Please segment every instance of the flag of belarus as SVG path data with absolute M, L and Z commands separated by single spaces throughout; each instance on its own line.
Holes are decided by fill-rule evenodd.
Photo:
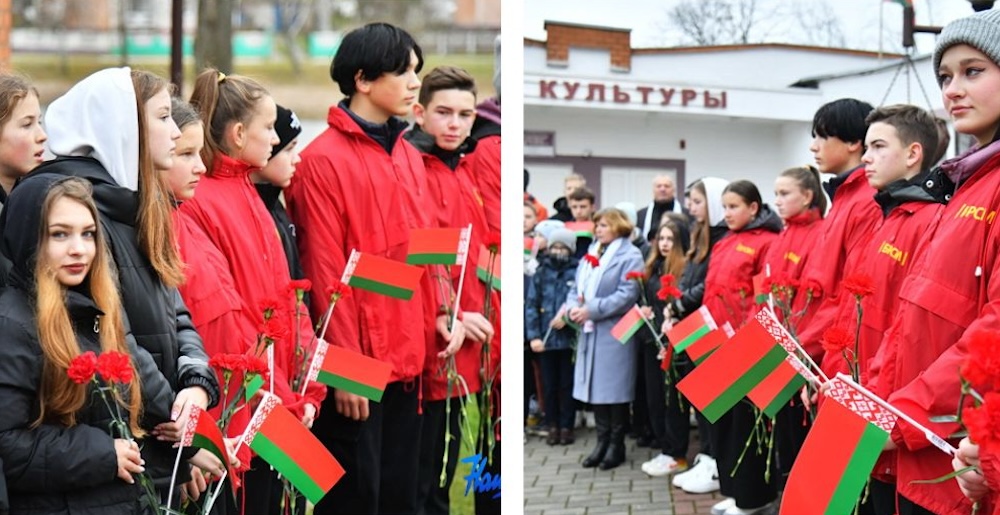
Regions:
M 702 337 L 687 345 L 684 349 L 690 359 L 697 365 L 702 362 L 733 336 L 734 332 L 729 322 L 726 322 L 723 327 L 717 328 L 710 331 Z
M 765 307 L 755 315 L 755 319 L 768 330 L 771 335 L 788 353 L 784 362 L 780 364 L 772 373 L 765 378 L 748 394 L 748 398 L 759 408 L 772 418 L 776 416 L 778 412 L 808 381 L 819 383 L 814 373 L 798 359 L 798 353 L 801 348 L 769 308 Z
M 423 269 L 386 258 L 360 252 L 354 250 L 345 272 L 346 280 L 341 280 L 347 285 L 404 300 L 411 300 L 414 291 L 418 288 Z
M 477 276 L 483 283 L 489 283 L 492 288 L 497 291 L 501 291 L 500 260 L 500 256 L 499 252 L 491 261 L 489 251 L 485 246 L 481 246 L 478 257 L 477 270 Z
M 345 472 L 343 468 L 318 439 L 286 408 L 276 402 L 268 402 L 276 398 L 268 395 L 268 401 L 262 401 L 250 423 L 245 439 L 256 453 L 296 487 L 314 505 L 338 482 Z
M 756 319 L 752 319 L 735 334 L 729 342 L 718 349 L 707 358 L 680 382 L 676 386 L 688 399 L 691 403 L 701 411 L 709 421 L 714 423 L 745 396 L 783 361 L 787 353 Z
M 794 463 L 786 484 L 780 508 L 779 515 L 826 515 L 851 513 L 896 421 L 896 416 L 853 386 L 839 378 L 831 378 L 827 402 L 823 403 L 816 419 Z
M 571 231 L 573 231 L 578 238 L 580 237 L 594 239 L 594 222 L 588 221 L 574 221 L 565 223 L 565 228 Z
M 464 255 L 468 253 L 469 237 L 469 230 L 456 228 L 429 228 L 427 229 L 410 229 L 410 236 L 406 263 L 413 265 L 425 265 L 432 264 L 451 265 L 462 264 Z
M 617 323 L 612 328 L 611 333 L 617 340 L 623 344 L 627 343 L 632 337 L 644 324 L 644 318 L 637 305 L 633 305 Z
M 666 334 L 667 338 L 674 346 L 675 352 L 683 352 L 690 346 L 713 330 L 717 328 L 716 322 L 709 311 L 705 306 L 701 306 L 698 310 L 688 316 L 673 326 Z
M 380 402 L 392 371 L 392 366 L 385 362 L 339 347 L 331 346 L 320 339 L 313 356 L 307 377 L 308 381 L 317 381 L 332 387 L 362 396 L 376 402 Z
M 224 443 L 223 436 L 215 420 L 208 412 L 201 409 L 199 405 L 193 405 L 191 409 L 180 443 L 181 447 L 195 447 L 204 449 L 218 457 L 230 472 L 230 485 L 235 493 L 236 487 L 236 478 L 230 468 L 230 461 L 227 449 Z

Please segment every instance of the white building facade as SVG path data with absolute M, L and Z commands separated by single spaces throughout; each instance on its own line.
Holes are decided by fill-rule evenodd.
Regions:
M 651 179 L 660 172 L 673 175 L 680 190 L 699 177 L 712 175 L 730 180 L 747 179 L 755 182 L 768 202 L 773 198 L 773 180 L 783 169 L 814 162 L 810 150 L 812 116 L 821 105 L 840 98 L 853 97 L 873 104 L 913 103 L 941 116 L 945 113 L 928 55 L 907 62 L 902 56 L 859 51 L 777 44 L 658 49 L 631 49 L 628 30 L 550 22 L 546 23 L 547 41 L 525 40 L 524 74 L 525 138 L 525 167 L 532 173 L 529 191 L 547 205 L 562 194 L 562 178 L 571 171 L 584 175 L 602 207 L 626 200 L 643 207 L 651 200 Z

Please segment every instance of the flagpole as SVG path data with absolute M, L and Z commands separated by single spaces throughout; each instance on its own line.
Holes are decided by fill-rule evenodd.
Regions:
M 651 331 L 653 335 L 656 340 L 659 350 L 663 350 L 665 347 L 657 331 L 653 327 L 647 318 L 642 314 L 640 308 L 640 316 L 646 325 Z M 637 304 L 633 306 L 639 309 Z
M 178 445 L 178 450 L 176 455 L 175 462 L 172 473 L 170 486 L 168 492 L 167 507 L 168 511 L 172 503 L 172 497 L 175 485 L 176 485 L 176 476 L 179 466 L 181 456 L 184 446 L 182 445 Z
M 456 297 L 454 303 L 451 323 L 449 329 L 454 328 L 457 321 L 460 297 L 463 290 L 469 251 L 471 244 L 471 240 L 472 224 L 470 223 L 462 234 L 462 241 L 461 245 L 464 246 L 464 251 L 462 254 L 461 272 Z
M 782 326 L 782 328 L 787 338 L 795 347 L 798 352 L 804 357 L 807 362 L 818 374 L 820 378 L 822 378 L 824 383 L 828 382 L 830 379 L 821 368 L 811 357 L 799 343 Z M 770 317 L 779 325 L 781 325 L 773 311 L 774 310 L 768 310 L 768 316 Z
M 769 307 L 772 312 L 774 311 L 774 302 L 773 289 L 769 287 L 768 292 L 768 301 Z M 771 271 L 769 263 L 765 263 L 765 277 L 769 279 L 771 278 Z
M 932 444 L 940 450 L 952 456 L 956 454 L 958 450 L 936 434 L 900 410 L 854 381 L 851 377 L 839 371 L 836 377 L 854 387 L 881 406 L 890 411 L 906 422 L 924 433 L 925 438 Z
M 239 448 L 243 445 L 253 426 L 254 419 L 259 411 L 267 400 L 266 396 L 258 405 L 257 409 L 251 417 L 250 422 L 233 447 L 234 453 L 238 452 Z M 217 488 L 215 493 L 208 501 L 205 513 L 210 513 L 213 506 L 221 490 L 221 486 L 227 477 L 230 468 L 227 466 L 219 480 L 219 487 Z M 266 394 L 270 396 L 274 394 Z M 222 442 L 225 446 L 225 441 Z
M 341 282 L 345 285 L 347 284 L 353 274 L 354 267 L 353 265 L 361 255 L 356 249 L 352 249 L 352 251 L 341 278 Z M 325 318 L 321 332 L 318 338 L 323 339 L 327 330 L 335 303 L 331 301 L 328 306 L 327 310 L 325 314 Z

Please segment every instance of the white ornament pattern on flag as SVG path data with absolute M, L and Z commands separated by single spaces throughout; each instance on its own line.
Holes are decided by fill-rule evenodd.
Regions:
M 791 365 L 793 369 L 807 380 L 814 383 L 819 382 L 814 373 L 805 366 L 797 356 L 799 347 L 791 336 L 780 322 L 776 318 L 771 310 L 767 308 L 762 308 L 754 317 L 785 350 L 788 354 L 786 361 Z
M 710 312 L 706 306 L 702 305 L 698 310 L 710 330 L 713 330 L 718 328 L 717 324 Z
M 197 405 L 193 405 L 191 409 L 190 414 L 185 425 L 183 436 L 180 443 L 181 447 L 188 447 L 192 446 L 194 437 L 202 409 Z
M 896 415 L 882 407 L 879 403 L 865 395 L 865 394 L 839 378 L 832 378 L 829 382 L 830 389 L 827 393 L 827 397 L 838 402 L 867 421 L 887 432 L 891 432 L 898 418 Z

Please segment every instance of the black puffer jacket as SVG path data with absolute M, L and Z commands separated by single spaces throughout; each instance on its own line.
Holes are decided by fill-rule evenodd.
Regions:
M 675 301 L 673 312 L 677 318 L 682 319 L 702 305 L 708 268 L 711 255 L 711 248 L 728 233 L 728 229 L 724 221 L 710 229 L 710 236 L 709 251 L 704 260 L 699 263 L 689 259 L 685 265 L 683 272 L 678 282 L 678 287 L 682 293 L 682 298 Z
M 159 369 L 175 391 L 192 386 L 201 386 L 208 392 L 210 407 L 218 402 L 219 388 L 215 374 L 209 367 L 202 340 L 195 330 L 188 310 L 184 304 L 177 289 L 164 287 L 149 261 L 140 250 L 134 225 L 137 217 L 138 193 L 118 185 L 98 161 L 87 157 L 62 157 L 42 164 L 22 180 L 18 187 L 31 181 L 42 180 L 43 175 L 77 176 L 89 180 L 93 186 L 93 194 L 117 269 L 123 306 L 127 317 L 127 327 L 141 347 L 149 352 Z M 149 439 L 145 445 L 143 453 L 147 463 L 146 467 L 158 487 L 167 488 L 176 452 L 168 444 Z M 177 482 L 187 481 L 187 471 L 183 467 Z

